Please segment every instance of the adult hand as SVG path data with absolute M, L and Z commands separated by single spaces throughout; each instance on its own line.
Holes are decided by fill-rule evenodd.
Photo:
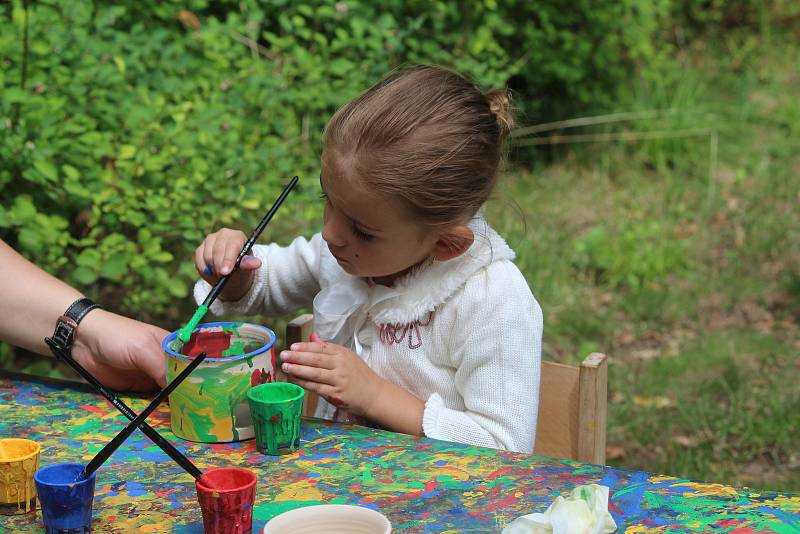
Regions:
M 223 228 L 218 231 L 207 236 L 195 252 L 195 263 L 197 271 L 204 280 L 213 285 L 222 277 L 232 272 L 237 258 L 247 241 L 247 236 L 241 231 Z M 253 256 L 245 256 L 240 264 L 239 269 L 230 278 L 220 295 L 220 300 L 233 301 L 241 299 L 251 287 L 254 279 L 254 271 L 261 266 L 261 260 Z
M 77 328 L 72 351 L 73 357 L 105 386 L 111 389 L 118 390 L 153 391 L 163 387 L 166 382 L 166 357 L 160 343 L 168 333 L 166 330 L 97 308 L 88 313 Z
M 370 404 L 379 392 L 383 379 L 374 372 L 358 355 L 346 348 L 332 343 L 323 342 L 316 334 L 312 334 L 310 342 L 292 344 L 289 351 L 281 351 L 282 369 L 287 375 L 290 381 L 327 399 L 330 403 L 355 415 L 366 416 Z

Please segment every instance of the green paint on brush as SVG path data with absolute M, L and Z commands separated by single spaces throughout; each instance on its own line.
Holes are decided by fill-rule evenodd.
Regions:
M 201 304 L 197 309 L 188 323 L 180 329 L 171 349 L 177 351 L 190 339 L 192 333 L 202 319 L 208 311 L 208 306 Z

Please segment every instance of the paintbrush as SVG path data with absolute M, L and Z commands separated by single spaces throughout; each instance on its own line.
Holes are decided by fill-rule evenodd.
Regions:
M 62 347 L 50 338 L 44 338 L 55 357 L 65 362 L 80 375 L 126 417 L 133 422 L 137 415 L 120 399 L 113 393 L 104 387 L 102 383 L 98 380 L 82 366 Z M 146 422 L 142 422 L 138 427 L 149 439 L 193 477 L 199 480 L 202 476 L 201 471 L 185 456 Z
M 180 351 L 185 343 L 189 341 L 192 333 L 211 305 L 227 283 L 230 277 L 239 267 L 242 260 L 250 251 L 253 245 L 272 218 L 291 190 L 296 184 L 298 180 L 298 176 L 293 176 L 288 184 L 270 209 L 250 236 L 239 254 L 235 263 L 230 273 L 220 278 L 213 287 L 203 302 L 197 309 L 187 324 L 178 331 L 178 334 L 169 347 L 176 352 Z
M 134 430 L 142 424 L 145 420 L 172 391 L 206 358 L 206 353 L 202 352 L 193 359 L 185 369 L 162 390 L 140 414 L 133 419 L 130 423 L 96 454 L 94 458 L 86 465 L 75 481 L 83 480 L 88 477 L 102 465 L 110 456 L 130 435 Z

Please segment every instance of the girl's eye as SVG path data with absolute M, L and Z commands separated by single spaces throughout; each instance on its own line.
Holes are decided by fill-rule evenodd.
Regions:
M 362 240 L 366 241 L 370 241 L 375 237 L 371 235 L 364 232 L 357 227 L 358 226 L 353 225 L 352 227 L 352 231 L 355 237 Z

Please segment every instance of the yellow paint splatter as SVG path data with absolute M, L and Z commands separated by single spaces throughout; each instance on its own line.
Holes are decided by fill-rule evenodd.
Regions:
M 305 479 L 291 484 L 275 497 L 274 501 L 289 500 L 310 500 L 323 501 L 327 500 L 325 494 L 318 489 L 311 480 Z

